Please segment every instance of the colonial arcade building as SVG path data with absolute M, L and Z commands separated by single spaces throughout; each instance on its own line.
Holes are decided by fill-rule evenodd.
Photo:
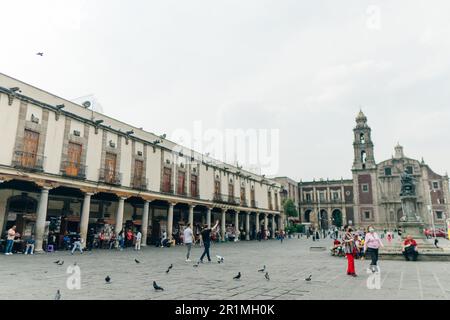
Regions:
M 49 232 L 59 237 L 69 232 L 79 232 L 85 240 L 89 229 L 119 232 L 123 229 L 141 229 L 143 245 L 159 240 L 162 230 L 166 230 L 169 237 L 179 232 L 189 222 L 194 225 L 196 233 L 201 224 L 211 225 L 215 220 L 220 220 L 220 234 L 224 238 L 228 226 L 234 226 L 247 241 L 255 237 L 256 233 L 261 229 L 278 230 L 284 227 L 279 193 L 281 189 L 277 182 L 224 163 L 218 162 L 194 151 L 175 144 L 161 137 L 118 121 L 84 106 L 79 105 L 7 76 L 0 73 L 0 135 L 2 140 L 0 152 L 0 230 L 2 234 L 14 224 L 23 238 L 34 235 L 36 239 L 36 250 L 42 250 Z

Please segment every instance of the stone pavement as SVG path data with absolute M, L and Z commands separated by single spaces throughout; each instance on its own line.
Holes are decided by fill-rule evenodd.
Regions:
M 328 249 L 332 241 L 328 239 L 314 242 L 305 238 L 285 240 L 283 244 L 276 240 L 215 244 L 211 248 L 213 262 L 202 264 L 197 268 L 192 267 L 194 263 L 185 263 L 185 247 L 165 248 L 145 247 L 140 253 L 129 249 L 121 252 L 116 250 L 97 250 L 81 255 L 77 253 L 72 257 L 69 252 L 59 252 L 29 256 L 18 254 L 11 256 L 0 255 L 0 299 L 53 299 L 57 289 L 61 289 L 62 299 L 257 299 L 438 299 L 450 299 L 450 264 L 446 262 L 426 262 L 380 261 L 379 289 L 368 289 L 367 282 L 369 275 L 366 271 L 369 261 L 356 261 L 356 266 L 359 277 L 353 278 L 346 275 L 346 259 L 330 256 Z M 69 290 L 66 286 L 66 281 L 69 275 L 66 268 L 76 262 L 81 269 L 81 290 Z M 270 281 L 265 280 L 263 273 L 256 272 L 266 264 L 270 277 Z M 165 292 L 155 292 L 152 287 L 153 279 L 164 288 Z M 310 246 L 326 246 L 328 251 L 310 252 Z M 198 259 L 202 249 L 197 246 L 192 250 L 192 259 Z M 215 257 L 217 253 L 225 258 L 224 264 L 218 264 Z M 239 270 L 242 274 L 242 280 L 232 280 Z M 112 284 L 105 284 L 105 275 L 111 275 Z M 63 267 L 54 264 L 54 260 L 65 260 Z M 174 265 L 169 274 L 165 272 L 170 263 Z M 312 281 L 307 283 L 304 279 L 312 273 Z M 135 257 L 142 262 L 139 265 L 134 262 Z M 371 283 L 377 285 L 376 275 Z

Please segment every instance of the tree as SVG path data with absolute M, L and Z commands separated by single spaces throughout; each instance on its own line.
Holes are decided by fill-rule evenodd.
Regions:
M 285 214 L 289 217 L 298 217 L 298 212 L 292 199 L 286 199 L 283 204 Z

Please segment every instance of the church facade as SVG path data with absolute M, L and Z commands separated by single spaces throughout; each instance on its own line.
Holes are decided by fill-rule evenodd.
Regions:
M 354 160 L 352 168 L 352 180 L 333 181 L 333 189 L 342 189 L 342 198 L 333 199 L 330 192 L 324 192 L 324 195 L 314 194 L 318 190 L 330 190 L 330 181 L 299 182 L 301 222 L 310 222 L 320 228 L 337 224 L 333 221 L 340 221 L 360 227 L 371 225 L 381 228 L 393 229 L 397 227 L 403 214 L 401 198 L 401 176 L 405 171 L 412 176 L 415 182 L 417 199 L 417 213 L 427 226 L 431 227 L 434 223 L 436 228 L 445 226 L 446 219 L 450 218 L 450 206 L 448 202 L 450 198 L 448 174 L 442 175 L 435 173 L 423 160 L 419 161 L 405 156 L 402 146 L 398 144 L 395 148 L 395 155 L 390 159 L 377 163 L 375 159 L 374 145 L 371 135 L 371 129 L 368 124 L 367 118 L 361 110 L 356 118 L 356 125 L 354 129 Z M 333 217 L 337 211 L 327 204 L 339 201 L 344 213 L 341 217 Z M 322 206 L 317 200 L 322 196 Z M 332 212 L 328 212 L 331 208 Z

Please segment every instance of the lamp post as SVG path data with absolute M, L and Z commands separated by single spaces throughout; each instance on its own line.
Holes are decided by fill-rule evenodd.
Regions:
M 434 238 L 436 239 L 436 232 L 435 227 L 434 214 L 432 208 L 432 204 L 431 191 L 434 192 L 436 191 L 434 190 L 432 190 L 430 186 L 430 192 L 428 193 L 430 204 L 428 205 L 428 209 L 432 219 L 432 223 L 433 233 Z

